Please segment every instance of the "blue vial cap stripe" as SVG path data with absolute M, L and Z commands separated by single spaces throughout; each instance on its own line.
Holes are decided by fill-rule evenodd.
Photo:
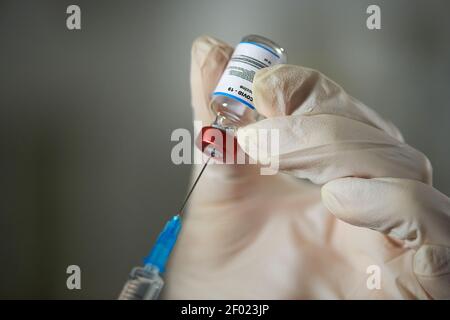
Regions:
M 280 56 L 275 52 L 271 49 L 259 43 L 251 42 L 241 42 L 239 43 L 247 44 L 251 44 L 257 46 L 266 50 L 275 56 L 275 57 L 280 58 Z
M 255 109 L 255 107 L 248 102 L 243 99 L 240 98 L 230 94 L 223 92 L 215 92 L 214 91 L 213 96 L 217 95 L 221 95 L 224 96 L 229 97 L 238 101 L 244 104 L 250 108 L 253 109 Z

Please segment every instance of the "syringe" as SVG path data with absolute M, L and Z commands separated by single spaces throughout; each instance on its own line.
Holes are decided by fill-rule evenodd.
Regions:
M 157 300 L 164 284 L 161 274 L 165 272 L 165 268 L 182 226 L 181 221 L 181 214 L 208 163 L 210 159 L 209 157 L 196 179 L 186 197 L 177 215 L 173 216 L 166 224 L 163 230 L 159 235 L 150 253 L 144 260 L 144 267 L 137 267 L 133 268 L 125 285 L 119 297 L 119 300 Z

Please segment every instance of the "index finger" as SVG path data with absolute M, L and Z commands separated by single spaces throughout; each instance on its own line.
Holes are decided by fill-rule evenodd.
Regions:
M 288 65 L 277 65 L 277 66 L 261 69 L 256 73 L 253 86 L 255 106 L 259 113 L 269 118 L 280 116 L 293 115 L 312 115 L 325 114 L 336 115 L 359 121 L 368 124 L 385 132 L 399 141 L 403 142 L 403 139 L 398 129 L 391 123 L 379 116 L 376 112 L 348 94 L 345 90 L 336 83 L 318 71 L 300 66 Z

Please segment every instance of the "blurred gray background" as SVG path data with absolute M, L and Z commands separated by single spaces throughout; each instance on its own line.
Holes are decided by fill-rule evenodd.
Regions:
M 435 187 L 450 195 L 450 89 L 450 2 L 418 0 L 372 1 L 277 0 L 229 1 L 214 0 L 165 1 L 8 1 L 0 0 L 0 298 L 106 298 L 116 298 L 131 267 L 140 263 L 167 217 L 175 213 L 186 191 L 189 179 L 190 166 L 174 166 L 170 159 L 172 129 L 183 127 L 192 130 L 189 89 L 190 44 L 198 35 L 209 34 L 235 45 L 245 34 L 256 33 L 271 38 L 288 49 L 290 63 L 317 68 L 345 87 L 347 91 L 393 121 L 401 130 L 409 143 L 425 153 L 433 163 Z M 66 30 L 66 9 L 69 4 L 79 4 L 82 11 L 82 31 Z M 382 11 L 382 31 L 370 31 L 365 27 L 368 4 L 379 4 Z M 75 263 L 82 268 L 82 290 L 66 290 L 66 267 Z

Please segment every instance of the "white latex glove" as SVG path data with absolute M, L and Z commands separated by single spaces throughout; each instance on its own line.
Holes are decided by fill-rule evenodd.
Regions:
M 423 154 L 404 143 L 398 130 L 319 72 L 298 66 L 282 65 L 260 70 L 256 75 L 253 88 L 256 108 L 266 119 L 238 131 L 240 141 L 248 128 L 280 129 L 280 147 L 279 168 L 290 175 L 261 176 L 257 165 L 212 165 L 207 168 L 193 196 L 189 210 L 166 276 L 167 284 L 164 294 L 166 298 L 278 299 L 403 298 L 450 298 L 450 199 L 431 187 L 431 166 Z M 192 101 L 195 117 L 208 124 L 214 119 L 209 109 L 210 96 L 232 52 L 232 48 L 214 38 L 201 37 L 193 44 L 191 72 Z M 374 264 L 381 270 L 381 289 L 369 289 L 367 269 Z

